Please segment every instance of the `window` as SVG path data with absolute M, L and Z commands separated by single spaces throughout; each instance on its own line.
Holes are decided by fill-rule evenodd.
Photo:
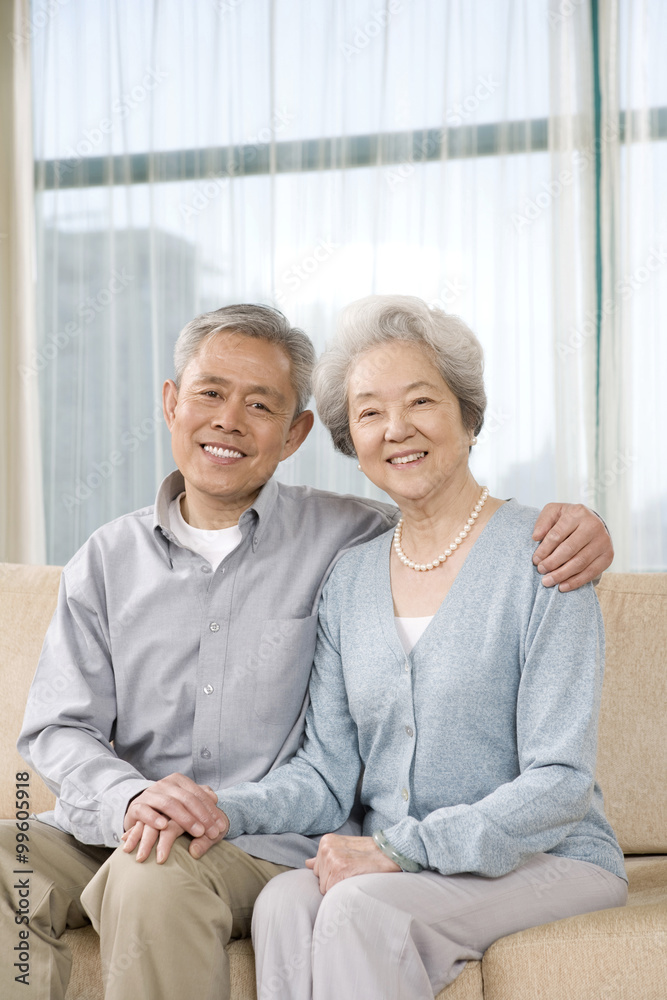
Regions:
M 577 136 L 595 135 L 595 46 L 602 40 L 596 4 L 496 1 L 297 4 L 296 0 L 223 0 L 190 4 L 92 0 L 61 6 L 34 36 L 35 120 L 40 346 L 32 374 L 40 383 L 49 562 L 64 562 L 99 523 L 153 500 L 157 484 L 173 465 L 158 402 L 177 332 L 194 314 L 235 301 L 273 302 L 322 346 L 340 306 L 371 291 L 415 294 L 463 316 L 485 344 L 489 409 L 472 471 L 496 493 L 539 505 L 551 499 L 585 500 L 609 516 L 616 543 L 624 531 L 615 498 L 627 487 L 636 525 L 650 513 L 651 540 L 642 528 L 628 547 L 632 568 L 659 568 L 667 557 L 654 538 L 667 538 L 667 479 L 642 443 L 643 410 L 628 394 L 664 413 L 665 402 L 645 379 L 645 358 L 666 370 L 656 331 L 657 307 L 667 293 L 662 262 L 628 300 L 618 321 L 638 332 L 635 340 L 620 331 L 628 361 L 623 380 L 623 414 L 632 415 L 631 451 L 600 455 L 600 431 L 613 417 L 588 357 L 599 339 L 598 288 L 586 271 L 600 229 L 593 216 L 600 148 L 575 137 L 570 181 L 558 180 L 554 94 L 572 82 L 567 117 Z M 632 221 L 615 268 L 620 281 L 659 260 L 667 245 L 657 232 L 658 180 L 665 155 L 667 87 L 657 48 L 660 31 L 638 26 L 637 5 L 653 25 L 666 14 L 655 2 L 621 6 L 620 114 L 622 221 L 638 208 L 644 228 Z M 374 496 L 353 462 L 335 455 L 321 426 L 279 471 L 279 479 Z M 637 93 L 634 68 L 639 57 L 654 69 L 650 94 Z M 563 414 L 576 382 L 576 401 L 564 435 Z M 593 308 L 594 337 L 582 331 Z M 566 214 L 568 244 L 559 246 Z M 553 38 L 558 30 L 566 38 L 560 51 Z M 628 178 L 643 175 L 641 192 Z

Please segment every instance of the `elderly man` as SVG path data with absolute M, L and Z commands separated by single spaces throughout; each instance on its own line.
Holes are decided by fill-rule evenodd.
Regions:
M 387 505 L 278 483 L 272 476 L 280 462 L 295 453 L 313 425 L 308 403 L 313 352 L 309 339 L 276 311 L 262 306 L 232 306 L 197 317 L 182 330 L 175 350 L 175 380 L 164 383 L 164 408 L 177 468 L 161 485 L 154 506 L 124 516 L 97 530 L 63 570 L 58 606 L 46 638 L 18 744 L 23 756 L 57 794 L 56 810 L 31 823 L 30 981 L 35 997 L 64 997 L 72 959 L 59 937 L 65 929 L 92 921 L 100 935 L 107 998 L 219 998 L 229 996 L 228 940 L 249 934 L 253 901 L 270 877 L 315 855 L 317 843 L 296 834 L 220 839 L 225 828 L 216 791 L 243 780 L 257 780 L 294 755 L 302 735 L 320 589 L 340 551 L 391 527 L 396 511 Z M 544 538 L 535 555 L 546 584 L 577 587 L 608 567 L 613 553 L 603 524 L 586 508 L 551 505 L 539 516 L 535 537 Z M 13 825 L 0 826 L 3 843 L 2 921 L 14 927 Z M 2 953 L 2 997 L 23 996 L 8 946 Z M 115 849 L 129 830 L 142 838 L 136 855 Z

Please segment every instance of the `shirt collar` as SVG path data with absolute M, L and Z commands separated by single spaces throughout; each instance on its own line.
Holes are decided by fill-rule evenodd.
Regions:
M 169 520 L 169 504 L 186 489 L 183 475 L 179 470 L 175 470 L 164 479 L 159 488 L 155 501 L 153 525 L 155 536 L 159 539 L 165 537 L 171 541 L 179 544 L 171 528 Z M 268 522 L 278 496 L 278 483 L 272 477 L 262 488 L 253 504 L 241 514 L 238 526 L 242 527 L 254 514 L 259 522 L 259 526 L 254 535 L 255 544 L 259 544 L 263 532 L 262 525 Z

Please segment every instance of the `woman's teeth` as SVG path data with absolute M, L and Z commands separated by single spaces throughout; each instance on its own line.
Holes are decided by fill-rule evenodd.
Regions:
M 426 456 L 426 452 L 419 452 L 408 456 L 393 458 L 389 460 L 391 464 L 406 464 L 417 460 Z

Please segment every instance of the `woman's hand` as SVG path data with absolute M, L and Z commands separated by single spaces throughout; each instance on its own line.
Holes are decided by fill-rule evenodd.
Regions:
M 402 871 L 398 865 L 382 853 L 371 837 L 343 836 L 335 834 L 327 834 L 321 838 L 317 855 L 314 859 L 307 859 L 306 864 L 319 879 L 320 890 L 323 895 L 336 884 L 346 878 L 356 875 L 377 872 L 389 873 Z

